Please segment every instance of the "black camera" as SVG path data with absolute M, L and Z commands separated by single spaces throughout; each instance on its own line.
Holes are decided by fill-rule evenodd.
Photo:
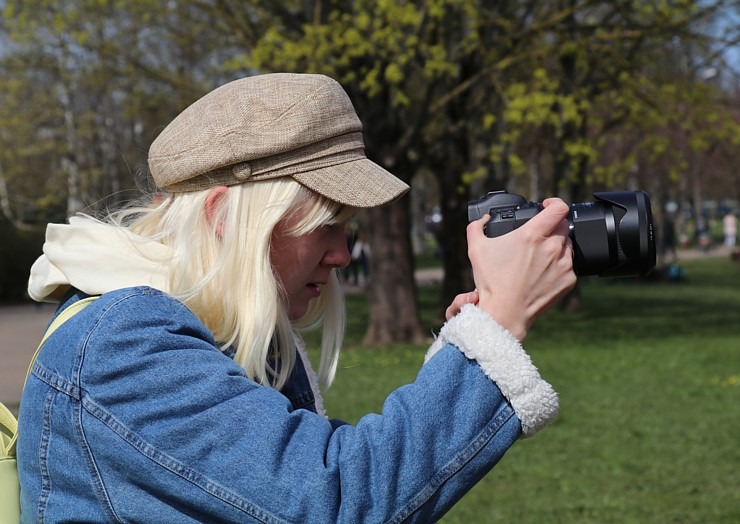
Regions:
M 574 271 L 578 276 L 595 275 L 603 277 L 645 276 L 655 267 L 656 257 L 654 230 L 649 196 L 644 191 L 629 192 L 600 192 L 594 194 L 595 202 L 571 204 L 567 217 L 574 249 Z M 485 235 L 492 238 L 503 235 L 521 226 L 543 209 L 541 203 L 526 201 L 524 197 L 504 191 L 494 191 L 468 204 L 468 218 L 471 222 L 489 214 L 490 218 L 485 227 Z

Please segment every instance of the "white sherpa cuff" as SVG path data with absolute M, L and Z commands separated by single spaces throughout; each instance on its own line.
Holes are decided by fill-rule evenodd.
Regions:
M 512 406 L 521 422 L 524 438 L 534 435 L 554 419 L 558 411 L 558 397 L 552 386 L 543 379 L 517 339 L 497 323 L 486 313 L 472 304 L 466 304 L 458 315 L 449 320 L 442 328 L 440 334 L 429 349 L 425 358 L 425 363 L 448 343 L 457 347 L 467 358 L 477 361 L 487 377 L 494 381 Z

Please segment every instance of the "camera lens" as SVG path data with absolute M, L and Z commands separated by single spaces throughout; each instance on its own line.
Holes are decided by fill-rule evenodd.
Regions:
M 593 194 L 597 201 L 572 205 L 568 217 L 570 224 L 574 247 L 574 270 L 578 276 L 595 275 L 606 277 L 631 276 L 644 276 L 652 270 L 656 261 L 655 242 L 651 209 L 649 197 L 644 191 L 635 192 L 603 192 Z

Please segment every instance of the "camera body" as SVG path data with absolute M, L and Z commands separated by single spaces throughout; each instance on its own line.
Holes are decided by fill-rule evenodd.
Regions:
M 578 276 L 595 275 L 605 277 L 644 276 L 655 267 L 656 259 L 654 228 L 649 196 L 643 191 L 627 191 L 623 192 L 602 192 L 594 194 L 596 201 L 587 203 L 571 204 L 567 217 L 574 249 L 574 271 Z M 490 218 L 484 227 L 486 236 L 492 238 L 511 232 L 526 223 L 543 209 L 541 203 L 528 201 L 519 195 L 500 190 L 490 192 L 483 197 L 468 204 L 468 220 L 474 222 L 489 213 Z

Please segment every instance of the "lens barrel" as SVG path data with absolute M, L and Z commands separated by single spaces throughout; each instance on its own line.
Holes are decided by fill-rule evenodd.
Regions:
M 578 276 L 597 275 L 602 277 L 643 276 L 647 274 L 654 268 L 656 261 L 655 241 L 651 207 L 648 195 L 640 190 L 635 192 L 602 192 L 594 194 L 595 202 L 572 204 L 567 218 L 570 222 L 574 248 L 574 270 Z

